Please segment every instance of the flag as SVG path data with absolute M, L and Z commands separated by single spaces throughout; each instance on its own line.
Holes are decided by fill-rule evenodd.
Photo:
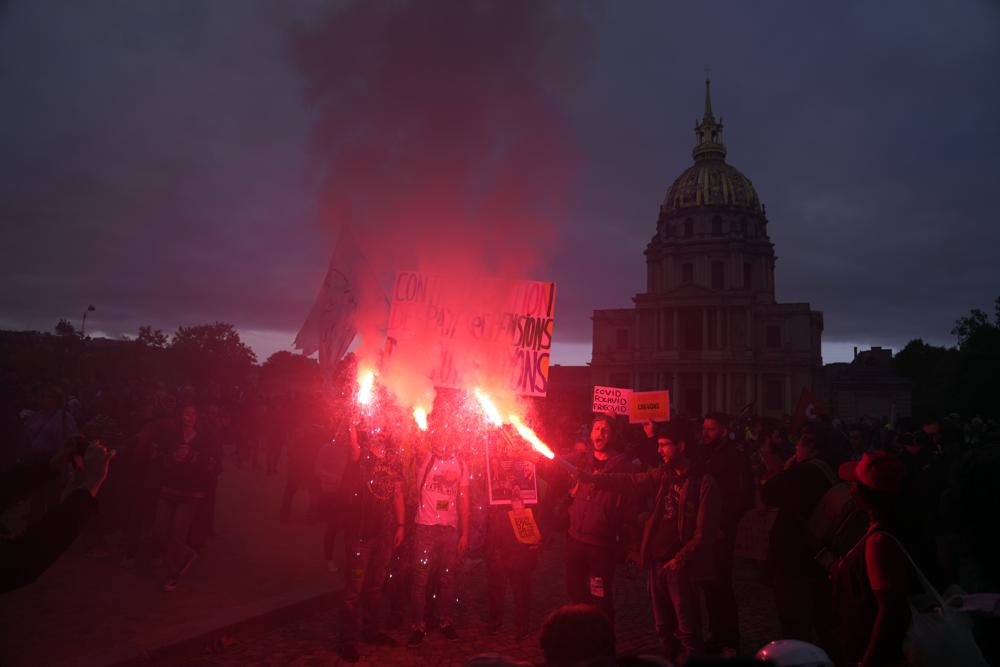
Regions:
M 294 346 L 308 356 L 318 351 L 320 366 L 327 369 L 344 355 L 356 336 L 355 316 L 360 300 L 360 281 L 366 274 L 365 259 L 349 226 L 344 226 L 336 241 L 327 272 L 316 300 L 306 320 L 295 338 Z
M 803 422 L 816 420 L 820 413 L 820 406 L 818 401 L 813 394 L 808 388 L 803 387 L 797 403 L 792 422 L 794 427 L 800 426 Z

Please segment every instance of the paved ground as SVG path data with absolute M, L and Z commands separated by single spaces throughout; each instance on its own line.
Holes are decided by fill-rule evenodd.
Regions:
M 450 642 L 432 632 L 418 650 L 404 647 L 407 632 L 401 628 L 392 632 L 402 645 L 396 648 L 360 646 L 363 665 L 432 665 L 436 667 L 458 667 L 478 653 L 498 653 L 521 660 L 541 661 L 537 630 L 547 612 L 564 598 L 562 576 L 562 546 L 558 546 L 544 556 L 539 567 L 532 625 L 536 631 L 527 639 L 518 642 L 510 626 L 490 635 L 483 624 L 485 583 L 481 564 L 472 564 L 460 579 L 460 590 L 466 592 L 466 600 L 460 607 L 457 626 L 462 638 L 457 642 Z M 155 661 L 150 664 L 160 667 L 180 665 L 195 667 L 317 667 L 342 663 L 336 652 L 337 614 L 335 609 L 328 609 L 302 620 L 286 624 L 269 632 L 229 635 L 209 647 Z M 643 578 L 622 576 L 616 585 L 619 653 L 640 654 L 658 650 Z M 773 607 L 769 591 L 753 581 L 756 576 L 754 567 L 744 563 L 737 568 L 744 640 L 741 653 L 751 654 L 768 641 L 777 637 Z M 508 603 L 508 616 L 513 612 Z
M 495 633 L 489 633 L 482 620 L 486 610 L 484 566 L 477 562 L 467 563 L 459 579 L 458 589 L 461 593 L 456 625 L 461 635 L 459 642 L 450 642 L 437 634 L 430 634 L 420 649 L 408 649 L 403 646 L 407 635 L 405 627 L 391 632 L 401 645 L 395 648 L 360 646 L 363 665 L 433 665 L 447 667 L 463 665 L 472 656 L 483 653 L 498 653 L 522 660 L 541 661 L 537 631 L 546 613 L 565 600 L 563 581 L 563 543 L 560 539 L 542 558 L 537 574 L 533 602 L 532 626 L 536 631 L 527 639 L 518 642 L 510 625 Z M 341 663 L 336 651 L 338 616 L 336 609 L 330 608 L 304 619 L 269 631 L 226 636 L 199 651 L 165 657 L 152 663 L 158 667 L 189 665 L 193 667 L 280 666 L 309 667 Z M 616 591 L 619 652 L 637 654 L 657 651 L 658 643 L 651 629 L 651 618 L 644 578 L 637 575 L 631 576 L 623 568 L 619 574 Z M 736 568 L 737 592 L 741 603 L 742 653 L 751 655 L 762 645 L 778 636 L 772 599 L 769 590 L 758 583 L 758 567 L 753 561 L 741 561 Z M 507 616 L 513 613 L 508 599 Z M 751 523 L 763 517 L 750 517 Z
M 134 571 L 121 568 L 119 553 L 99 558 L 89 554 L 92 543 L 86 535 L 34 584 L 0 597 L 0 665 L 15 667 L 22 665 L 103 667 L 148 651 L 154 654 L 145 664 L 214 666 L 249 665 L 336 665 L 337 616 L 333 603 L 304 618 L 275 627 L 274 622 L 258 623 L 211 637 L 209 641 L 158 655 L 156 650 L 246 618 L 340 589 L 343 574 L 329 575 L 321 555 L 322 527 L 304 522 L 304 496 L 290 525 L 280 525 L 276 518 L 284 477 L 267 477 L 261 471 L 240 470 L 230 463 L 221 481 L 217 533 L 177 591 L 168 595 L 158 590 L 164 574 L 143 562 Z M 462 640 L 453 644 L 432 633 L 421 650 L 361 648 L 367 664 L 457 664 L 478 653 L 497 652 L 521 659 L 538 660 L 537 635 L 518 643 L 509 628 L 488 636 L 480 620 L 484 611 L 485 584 L 482 563 L 470 562 L 459 579 L 460 604 L 457 617 Z M 777 635 L 770 592 L 758 584 L 755 568 L 747 561 L 736 569 L 744 640 L 741 652 L 750 653 Z M 655 649 L 644 578 L 617 577 L 619 650 L 634 653 Z M 548 610 L 564 602 L 562 543 L 559 539 L 543 557 L 537 573 L 532 624 L 537 630 Z M 754 514 L 747 519 L 739 546 L 745 555 L 759 555 L 766 530 L 764 515 Z M 401 630 L 394 632 L 402 642 L 407 634 Z
M 329 576 L 322 555 L 322 526 L 307 524 L 304 519 L 305 496 L 299 496 L 291 525 L 279 525 L 277 517 L 284 476 L 266 476 L 261 471 L 239 470 L 229 459 L 220 483 L 216 530 L 219 535 L 211 540 L 176 593 L 163 593 L 158 589 L 165 573 L 142 561 L 133 571 L 120 567 L 120 553 L 101 558 L 89 555 L 93 536 L 86 534 L 34 584 L 0 597 L 0 666 L 106 665 L 141 650 L 150 650 L 179 640 L 231 619 L 340 588 L 343 576 Z

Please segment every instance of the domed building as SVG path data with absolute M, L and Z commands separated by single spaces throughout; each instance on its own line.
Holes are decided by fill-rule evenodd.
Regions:
M 777 304 L 774 294 L 775 254 L 765 209 L 750 179 L 726 161 L 722 119 L 716 120 L 711 107 L 710 82 L 706 81 L 704 116 L 695 126 L 694 163 L 669 186 L 658 216 L 656 233 L 645 249 L 647 269 L 646 291 L 634 296 L 634 308 L 594 310 L 592 366 L 594 384 L 645 390 L 670 389 L 672 409 L 688 416 L 715 411 L 737 413 L 752 402 L 758 414 L 778 416 L 792 412 L 802 388 L 816 389 L 822 378 L 821 339 L 824 317 L 805 303 Z

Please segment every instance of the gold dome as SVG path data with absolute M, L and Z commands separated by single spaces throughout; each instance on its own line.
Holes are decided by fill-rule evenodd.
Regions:
M 720 160 L 699 160 L 680 175 L 669 188 L 663 204 L 664 213 L 700 206 L 724 206 L 745 209 L 754 212 L 761 212 L 760 201 L 751 181 L 736 168 Z
M 762 212 L 760 201 L 751 181 L 737 169 L 725 162 L 726 148 L 722 140 L 723 123 L 721 118 L 716 120 L 712 111 L 710 91 L 710 82 L 706 80 L 704 115 L 695 125 L 696 143 L 692 153 L 696 163 L 683 172 L 669 188 L 661 212 L 668 215 L 681 209 L 703 206 L 720 206 L 737 208 L 756 213 Z

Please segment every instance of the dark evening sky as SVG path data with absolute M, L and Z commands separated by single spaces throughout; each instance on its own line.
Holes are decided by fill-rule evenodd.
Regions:
M 644 284 L 643 248 L 655 231 L 658 208 L 671 181 L 690 164 L 694 120 L 702 114 L 704 68 L 711 67 L 714 111 L 725 120 L 728 161 L 750 177 L 767 209 L 777 254 L 777 295 L 780 301 L 806 301 L 825 315 L 824 359 L 841 360 L 850 345 L 900 346 L 913 337 L 951 345 L 951 323 L 974 306 L 988 310 L 1000 292 L 1000 218 L 995 200 L 1000 155 L 1000 6 L 988 1 L 805 3 L 502 3 L 483 19 L 480 5 L 431 1 L 377 5 L 248 2 L 86 3 L 10 0 L 0 3 L 0 265 L 0 328 L 50 330 L 60 317 L 76 321 L 90 302 L 98 309 L 87 319 L 90 332 L 116 336 L 148 323 L 172 332 L 177 325 L 219 320 L 235 323 L 261 357 L 288 346 L 311 306 L 330 254 L 335 220 L 348 204 L 356 226 L 397 241 L 469 228 L 462 243 L 484 242 L 481 254 L 525 252 L 525 277 L 558 282 L 555 362 L 588 361 L 591 310 L 626 306 Z M 455 205 L 437 198 L 449 191 L 462 203 L 485 193 L 507 193 L 507 201 L 463 223 Z M 421 215 L 448 216 L 448 224 L 425 223 Z M 510 232 L 497 244 L 496 227 L 507 224 Z M 531 215 L 548 220 L 545 234 Z

